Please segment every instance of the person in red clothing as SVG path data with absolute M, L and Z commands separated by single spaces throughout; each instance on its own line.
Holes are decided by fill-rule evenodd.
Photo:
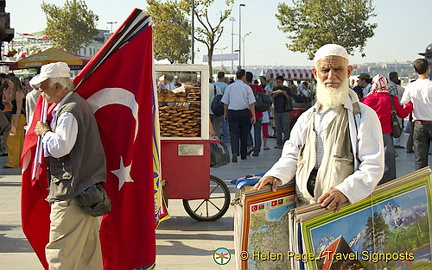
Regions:
M 262 142 L 261 137 L 261 128 L 263 113 L 255 109 L 256 123 L 250 126 L 251 130 L 253 125 L 254 130 L 254 134 L 253 143 L 252 140 L 252 136 L 250 132 L 249 131 L 247 146 L 248 144 L 248 154 L 249 154 L 253 151 L 252 157 L 253 156 L 259 156 L 259 154 L 261 147 Z M 253 92 L 260 92 L 265 94 L 265 92 L 260 85 L 252 84 L 253 76 L 254 75 L 250 72 L 246 72 L 246 83 L 251 87 Z
M 393 142 L 391 121 L 392 113 L 392 109 L 391 98 L 393 98 L 395 111 L 399 117 L 404 118 L 410 114 L 413 108 L 413 104 L 409 101 L 403 108 L 400 104 L 398 97 L 393 95 L 390 95 L 387 86 L 387 80 L 379 74 L 373 78 L 371 93 L 362 99 L 363 103 L 374 109 L 377 114 L 381 124 L 383 135 L 385 155 L 385 169 L 383 177 L 378 184 L 380 185 L 396 178 L 395 148 Z

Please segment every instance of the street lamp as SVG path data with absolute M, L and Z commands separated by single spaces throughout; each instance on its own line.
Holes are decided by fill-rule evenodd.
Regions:
M 241 46 L 241 7 L 246 6 L 245 4 L 239 4 L 239 68 L 237 69 L 241 69 L 241 54 L 240 50 Z
M 113 33 L 113 24 L 117 24 L 117 22 L 114 22 L 110 21 L 112 22 L 107 22 L 107 25 L 108 23 L 111 27 L 111 33 Z
M 250 36 L 251 32 L 249 32 L 247 33 L 241 37 L 243 48 L 242 46 L 243 60 L 243 66 L 245 66 L 245 39 L 249 34 Z M 234 51 L 239 53 L 239 57 L 240 59 L 240 55 L 241 51 L 240 50 L 236 50 Z M 239 35 L 237 34 L 232 34 L 235 35 Z
M 223 50 L 227 49 L 228 47 L 227 46 L 223 48 L 215 48 L 215 50 L 220 50 L 220 54 L 223 54 Z M 222 66 L 222 70 L 223 68 L 223 61 L 222 59 L 222 65 L 221 63 Z
M 230 17 L 230 21 L 232 22 L 232 30 L 231 37 L 232 35 L 231 42 L 231 54 L 235 53 L 234 52 L 234 21 L 235 21 L 234 17 Z M 234 70 L 233 64 L 233 60 L 231 60 L 231 72 L 235 71 Z

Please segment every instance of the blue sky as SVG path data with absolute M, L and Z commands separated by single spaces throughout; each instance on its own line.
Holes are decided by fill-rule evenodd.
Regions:
M 351 58 L 351 64 L 357 64 L 376 62 L 401 62 L 412 61 L 419 57 L 418 53 L 424 51 L 428 44 L 432 43 L 432 27 L 429 19 L 432 8 L 432 0 L 374 0 L 376 17 L 370 21 L 378 23 L 374 38 L 368 39 L 365 50 L 366 57 L 362 58 L 357 51 Z M 245 58 L 246 65 L 282 65 L 299 66 L 312 65 L 312 61 L 308 60 L 305 54 L 287 51 L 285 44 L 289 41 L 283 33 L 277 28 L 278 22 L 275 16 L 278 2 L 292 3 L 291 1 L 273 0 L 236 0 L 232 14 L 235 20 L 234 25 L 234 34 L 238 34 L 239 3 L 247 5 L 242 8 L 242 35 L 251 32 L 245 39 Z M 6 12 L 11 13 L 11 26 L 16 32 L 25 33 L 30 33 L 43 30 L 46 22 L 44 14 L 40 7 L 42 1 L 36 0 L 6 0 Z M 112 28 L 118 27 L 126 18 L 135 7 L 145 9 L 147 5 L 145 0 L 86 0 L 88 7 L 99 16 L 98 29 L 110 29 L 108 22 L 117 22 Z M 231 52 L 231 36 L 232 22 L 228 20 L 224 25 L 226 30 L 220 42 L 216 46 L 216 54 Z M 216 0 L 210 11 L 215 14 L 225 7 L 225 0 Z M 196 47 L 200 50 L 196 54 L 196 63 L 201 65 L 203 54 L 206 54 L 205 48 L 197 42 Z M 46 3 L 51 3 L 62 6 L 65 0 L 45 0 Z M 234 36 L 234 51 L 238 48 L 238 36 Z

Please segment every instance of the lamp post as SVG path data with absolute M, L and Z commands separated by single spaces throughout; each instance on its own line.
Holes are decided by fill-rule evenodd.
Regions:
M 113 33 L 113 24 L 117 24 L 117 22 L 109 21 L 111 22 L 107 22 L 108 25 L 109 23 L 111 31 L 109 32 Z
M 238 47 L 239 53 L 239 66 L 238 68 L 240 71 L 241 67 L 241 50 L 240 52 L 241 48 L 241 7 L 246 6 L 245 4 L 239 4 L 239 49 Z
M 235 21 L 234 17 L 230 17 L 230 21 L 232 22 L 232 30 L 231 37 L 232 35 L 231 42 L 231 54 L 235 53 L 234 52 L 234 21 Z M 233 60 L 231 60 L 231 72 L 235 71 L 234 70 L 233 64 Z
M 239 53 L 239 57 L 240 57 L 240 53 L 243 53 L 243 65 L 245 68 L 245 39 L 249 34 L 250 36 L 251 32 L 249 32 L 247 33 L 241 37 L 242 43 L 242 51 L 238 50 L 236 50 L 234 51 Z M 235 35 L 239 35 L 237 34 L 232 34 Z M 240 38 L 240 35 L 239 36 Z
M 223 48 L 215 48 L 215 50 L 220 50 L 220 54 L 223 54 L 223 50 L 227 49 L 228 47 L 227 46 Z M 222 62 L 221 66 L 223 70 L 224 67 L 223 66 L 223 60 L 220 62 Z

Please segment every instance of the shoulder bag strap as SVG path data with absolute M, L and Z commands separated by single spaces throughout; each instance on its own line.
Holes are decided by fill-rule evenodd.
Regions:
M 396 112 L 394 106 L 394 100 L 392 95 L 390 95 L 390 98 L 392 110 L 392 115 L 396 115 Z

